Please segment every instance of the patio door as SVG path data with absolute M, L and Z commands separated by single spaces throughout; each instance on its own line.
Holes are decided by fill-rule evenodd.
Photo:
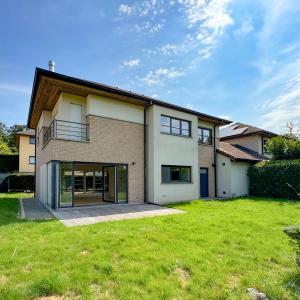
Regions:
M 116 177 L 115 166 L 106 166 L 104 167 L 103 168 L 103 200 L 104 202 L 108 202 L 115 203 L 116 201 Z

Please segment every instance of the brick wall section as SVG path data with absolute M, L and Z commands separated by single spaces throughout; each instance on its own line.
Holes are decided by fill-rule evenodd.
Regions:
M 198 145 L 198 161 L 199 167 L 208 168 L 209 193 L 209 197 L 214 197 L 215 195 L 215 187 L 214 183 L 215 173 L 214 167 L 212 166 L 214 162 L 214 147 L 212 146 L 206 145 L 208 146 L 202 145 Z
M 128 197 L 129 203 L 140 203 L 144 201 L 144 133 L 143 125 L 129 122 L 94 116 L 88 116 L 86 121 L 89 125 L 90 142 L 80 142 L 61 140 L 51 140 L 42 151 L 40 161 L 51 160 L 110 163 L 115 163 L 128 164 Z M 48 146 L 50 151 L 47 150 Z

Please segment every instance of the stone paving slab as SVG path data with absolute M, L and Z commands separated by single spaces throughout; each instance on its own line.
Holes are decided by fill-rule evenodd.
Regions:
M 34 198 L 21 198 L 20 201 L 21 214 L 21 218 L 33 220 L 53 219 L 54 217 L 50 211 L 42 205 L 42 203 Z
M 66 226 L 70 227 L 75 226 L 89 225 L 101 222 L 115 221 L 119 220 L 134 219 L 142 218 L 159 216 L 184 213 L 186 212 L 177 209 L 169 208 L 151 204 L 115 204 L 113 205 L 106 205 L 89 207 L 71 208 L 65 208 L 52 211 L 52 214 L 58 219 Z

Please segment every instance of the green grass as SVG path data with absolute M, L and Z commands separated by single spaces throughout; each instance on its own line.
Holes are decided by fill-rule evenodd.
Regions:
M 45 296 L 57 295 L 70 299 L 144 299 L 249 299 L 245 291 L 247 287 L 254 287 L 266 293 L 270 299 L 300 299 L 300 274 L 295 264 L 295 255 L 287 237 L 281 230 L 286 226 L 300 223 L 300 203 L 291 201 L 264 199 L 237 199 L 229 201 L 194 201 L 188 204 L 179 204 L 174 206 L 187 212 L 186 214 L 96 224 L 88 226 L 67 228 L 57 221 L 24 221 L 17 218 L 18 207 L 17 194 L 1 194 L 0 199 L 0 299 L 34 299 Z

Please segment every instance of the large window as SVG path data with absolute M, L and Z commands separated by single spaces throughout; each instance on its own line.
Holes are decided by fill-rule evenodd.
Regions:
M 191 167 L 189 166 L 178 166 L 162 165 L 161 167 L 162 179 L 162 183 L 190 183 L 191 181 Z
M 212 131 L 211 129 L 199 127 L 198 130 L 198 143 L 200 144 L 207 145 L 211 145 L 213 144 Z
M 190 137 L 191 135 L 191 122 L 186 120 L 183 120 L 163 115 L 161 115 L 161 132 L 164 133 L 175 135 Z

